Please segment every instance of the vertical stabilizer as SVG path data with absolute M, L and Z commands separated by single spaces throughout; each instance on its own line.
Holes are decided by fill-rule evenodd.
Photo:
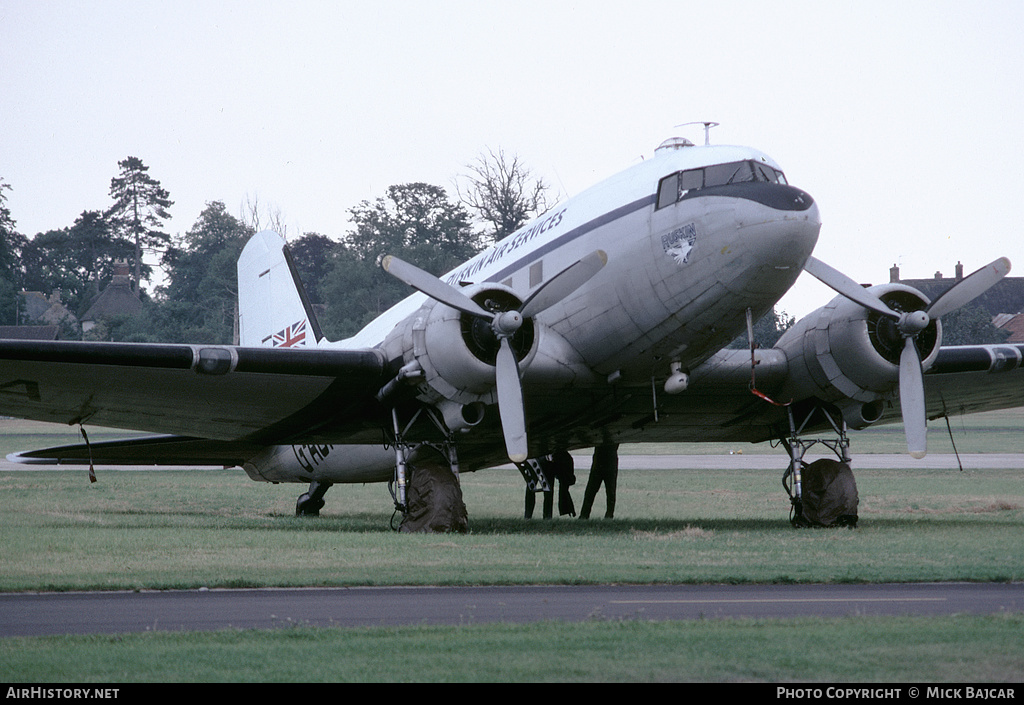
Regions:
M 239 342 L 241 346 L 258 347 L 293 347 L 316 346 L 323 336 L 311 304 L 301 283 L 298 272 L 284 239 L 276 233 L 268 230 L 255 234 L 246 245 L 238 261 L 239 311 Z

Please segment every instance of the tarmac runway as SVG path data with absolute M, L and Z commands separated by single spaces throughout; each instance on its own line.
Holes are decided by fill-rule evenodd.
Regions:
M 524 623 L 540 621 L 641 620 L 650 621 L 727 618 L 778 618 L 907 615 L 994 614 L 1024 611 L 1024 583 L 929 583 L 921 584 L 839 585 L 740 585 L 395 587 L 0 594 L 0 637 L 232 629 L 261 629 L 292 626 L 351 627 Z

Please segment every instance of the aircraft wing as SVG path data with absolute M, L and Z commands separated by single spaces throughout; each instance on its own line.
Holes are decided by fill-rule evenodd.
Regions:
M 692 371 L 688 389 L 672 396 L 662 390 L 663 379 L 594 390 L 527 389 L 527 410 L 530 422 L 531 452 L 539 455 L 566 444 L 572 449 L 594 446 L 609 438 L 625 443 L 728 442 L 740 444 L 777 440 L 789 432 L 788 404 L 798 409 L 810 400 L 783 397 L 790 364 L 783 352 L 774 348 L 757 350 L 757 364 L 752 377 L 750 350 L 723 350 Z M 1024 406 L 1024 345 L 977 345 L 942 348 L 930 370 L 924 375 L 927 417 L 931 418 Z M 499 427 L 487 420 L 460 441 L 460 456 L 467 467 L 475 468 L 503 462 Z M 898 395 L 885 404 L 878 425 L 902 422 Z M 805 431 L 830 430 L 826 422 L 805 425 Z
M 781 350 L 765 349 L 757 352 L 757 364 L 752 376 L 749 351 L 724 350 L 693 371 L 689 388 L 679 395 L 668 395 L 658 390 L 659 419 L 653 424 L 653 407 L 649 401 L 646 420 L 638 414 L 634 422 L 648 438 L 673 435 L 676 441 L 717 441 L 758 442 L 777 439 L 788 430 L 787 404 L 799 405 L 807 400 L 786 398 L 784 390 L 789 372 L 789 362 Z M 944 346 L 924 376 L 926 417 L 932 419 L 962 414 L 1024 406 L 1024 345 Z M 903 419 L 897 394 L 884 407 L 877 424 L 901 423 Z M 808 425 L 807 430 L 825 430 L 827 424 Z M 752 387 L 765 396 L 753 394 Z
M 375 401 L 376 393 L 391 377 L 377 351 L 106 343 L 0 341 L 0 414 L 53 422 L 140 430 L 169 435 L 92 444 L 97 463 L 146 462 L 157 464 L 237 464 L 264 445 L 297 443 L 378 444 L 389 421 Z M 722 350 L 693 371 L 689 388 L 680 394 L 667 395 L 660 386 L 665 381 L 571 389 L 525 386 L 532 454 L 542 455 L 557 447 L 581 448 L 597 445 L 609 436 L 623 443 L 725 441 L 741 443 L 775 440 L 789 428 L 785 403 L 804 401 L 778 397 L 789 373 L 789 363 L 782 350 L 761 349 L 753 377 L 749 350 Z M 927 417 L 1024 406 L 1024 345 L 980 345 L 943 348 L 925 378 Z M 490 412 L 482 424 L 460 438 L 460 456 L 467 470 L 507 463 L 498 415 Z M 90 454 L 82 445 L 20 453 L 22 462 L 85 462 Z M 898 397 L 886 405 L 878 424 L 901 422 Z
M 196 345 L 2 340 L 0 344 L 0 414 L 72 425 L 85 424 L 252 445 L 311 442 L 328 431 L 335 438 L 350 437 L 353 442 L 380 442 L 380 424 L 374 394 L 387 380 L 383 355 L 373 350 L 255 348 Z
M 931 419 L 962 414 L 1024 406 L 1024 344 L 1007 344 L 1003 345 L 983 345 L 951 346 L 941 348 L 935 362 L 925 375 L 925 397 L 927 418 Z M 898 406 L 893 414 L 887 409 L 882 421 L 896 421 L 899 416 Z

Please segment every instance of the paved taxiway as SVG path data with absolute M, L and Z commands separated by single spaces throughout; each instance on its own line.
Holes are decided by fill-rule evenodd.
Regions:
M 1024 583 L 930 583 L 922 584 L 850 585 L 811 585 L 545 586 L 340 588 L 0 594 L 0 637 L 70 634 L 229 629 L 259 629 L 300 625 L 343 627 L 476 624 L 497 622 L 522 623 L 549 620 L 572 622 L 591 620 L 675 620 L 725 618 L 766 618 L 907 615 L 992 614 L 1024 611 Z

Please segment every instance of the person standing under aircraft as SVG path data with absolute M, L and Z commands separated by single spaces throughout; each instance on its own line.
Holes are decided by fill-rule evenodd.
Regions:
M 550 476 L 559 482 L 559 515 L 577 516 L 569 488 L 575 483 L 574 460 L 567 451 L 563 450 L 551 455 L 551 465 Z
M 599 488 L 604 483 L 606 495 L 606 519 L 613 519 L 616 496 L 616 491 L 618 467 L 618 444 L 604 444 L 595 448 L 589 479 L 585 491 L 583 503 L 579 519 L 589 519 L 592 507 Z
M 554 492 L 556 480 L 559 487 L 559 514 L 575 516 L 575 509 L 569 488 L 575 483 L 574 464 L 572 456 L 566 451 L 560 451 L 555 454 L 538 458 L 535 462 L 545 481 L 547 487 L 544 491 L 543 506 L 543 519 L 549 519 L 553 517 Z M 525 501 L 525 519 L 532 518 L 536 500 L 536 490 L 529 485 L 526 490 Z

